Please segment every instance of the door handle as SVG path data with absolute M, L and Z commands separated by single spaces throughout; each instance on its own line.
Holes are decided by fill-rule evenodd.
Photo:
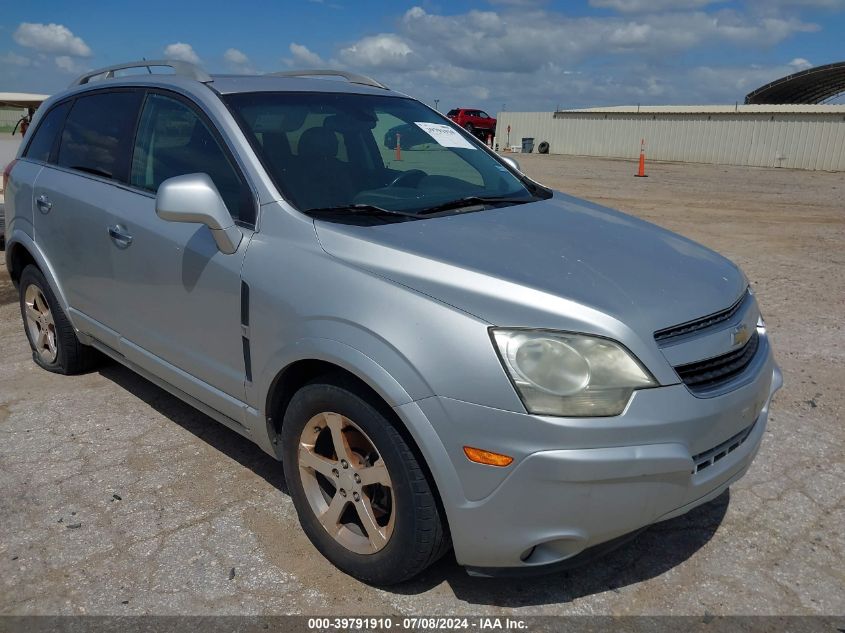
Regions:
M 52 208 L 52 203 L 46 195 L 42 194 L 36 198 L 36 204 L 40 212 L 47 214 Z
M 108 233 L 111 238 L 119 248 L 126 248 L 131 245 L 133 241 L 133 237 L 128 233 L 126 228 L 119 224 L 108 227 Z

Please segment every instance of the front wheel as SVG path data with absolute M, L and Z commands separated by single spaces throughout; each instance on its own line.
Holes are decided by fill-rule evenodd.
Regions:
M 448 549 L 449 543 L 435 496 L 419 463 L 400 433 L 363 391 L 354 385 L 323 380 L 306 385 L 294 395 L 284 416 L 282 434 L 285 477 L 302 527 L 313 544 L 326 558 L 343 571 L 363 581 L 379 585 L 395 584 L 416 575 L 435 561 Z

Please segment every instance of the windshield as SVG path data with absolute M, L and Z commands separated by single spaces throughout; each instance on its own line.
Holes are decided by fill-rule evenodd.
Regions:
M 459 212 L 461 204 L 456 202 L 468 198 L 463 206 L 509 204 L 533 201 L 537 193 L 493 157 L 461 129 L 415 100 L 399 97 L 351 94 L 274 92 L 233 94 L 226 97 L 273 179 L 286 197 L 303 212 L 323 211 L 350 212 L 373 211 L 407 219 L 424 215 L 426 211 Z

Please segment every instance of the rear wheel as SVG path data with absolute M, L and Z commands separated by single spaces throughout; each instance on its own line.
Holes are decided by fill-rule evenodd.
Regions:
M 475 135 L 475 130 L 474 126 L 470 123 L 467 123 L 464 127 L 465 130 L 469 133 L 473 135 Z
M 28 265 L 21 274 L 19 285 L 21 313 L 27 337 L 33 353 L 33 360 L 40 366 L 49 371 L 65 374 L 73 374 L 83 372 L 93 367 L 97 357 L 95 349 L 80 343 L 72 326 L 56 300 L 41 271 L 35 265 Z
M 448 549 L 449 543 L 434 494 L 411 449 L 389 420 L 369 400 L 368 395 L 355 386 L 321 380 L 305 386 L 295 394 L 286 412 L 283 423 L 284 470 L 290 493 L 304 531 L 314 545 L 326 558 L 343 571 L 366 582 L 381 585 L 398 583 L 417 574 L 439 558 Z

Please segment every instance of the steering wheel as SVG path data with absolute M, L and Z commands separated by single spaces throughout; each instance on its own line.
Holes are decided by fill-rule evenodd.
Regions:
M 414 187 L 428 174 L 420 169 L 411 169 L 401 174 L 391 181 L 388 187 L 404 186 L 409 187 Z

